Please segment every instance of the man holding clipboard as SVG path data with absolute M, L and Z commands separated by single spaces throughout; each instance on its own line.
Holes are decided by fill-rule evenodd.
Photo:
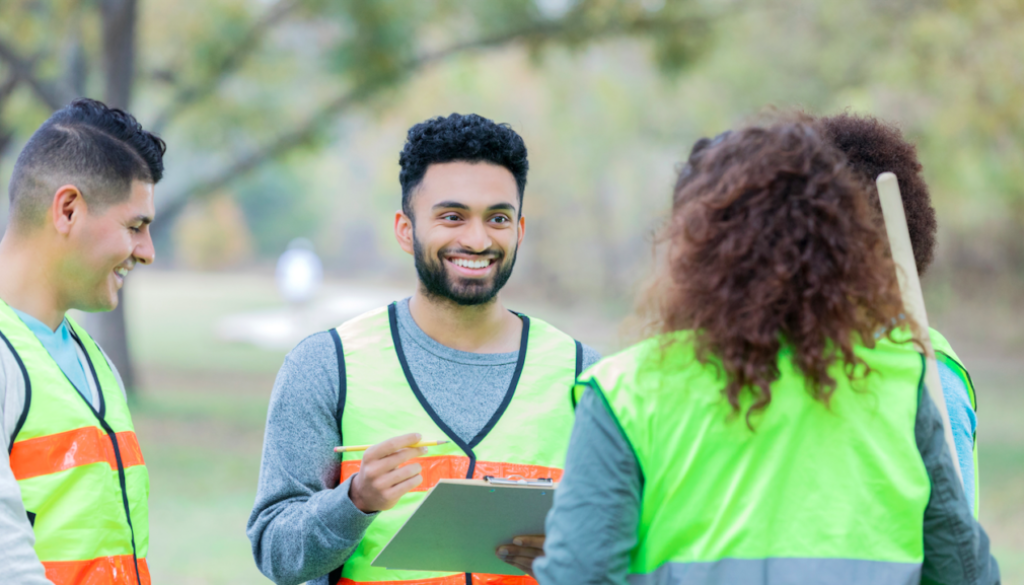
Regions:
M 528 167 L 526 145 L 512 129 L 478 116 L 453 114 L 411 127 L 401 158 L 402 210 L 396 213 L 394 229 L 401 248 L 413 256 L 420 283 L 412 297 L 352 319 L 334 330 L 307 338 L 288 357 L 279 374 L 271 400 L 257 500 L 247 529 L 260 570 L 277 583 L 351 584 L 373 582 L 449 585 L 468 583 L 533 584 L 533 578 L 388 570 L 370 564 L 437 481 L 491 476 L 559 480 L 573 420 L 569 390 L 579 372 L 599 358 L 596 352 L 546 323 L 505 309 L 497 295 L 510 276 L 526 228 L 521 208 Z M 505 548 L 507 561 L 528 572 L 544 538 L 526 536 Z M 330 451 L 335 445 L 373 445 L 364 452 L 343 452 L 340 462 Z M 428 448 L 416 445 L 423 441 L 448 441 Z

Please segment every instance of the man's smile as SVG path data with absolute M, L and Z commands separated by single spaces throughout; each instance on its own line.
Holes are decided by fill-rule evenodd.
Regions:
M 117 282 L 119 286 L 123 286 L 123 282 L 129 271 L 131 271 L 134 267 L 135 262 L 130 260 L 117 266 L 113 271 L 115 275 Z
M 488 275 L 492 270 L 493 265 L 496 263 L 496 258 L 462 255 L 449 255 L 444 258 L 444 261 L 453 268 L 456 273 L 466 277 L 477 278 Z

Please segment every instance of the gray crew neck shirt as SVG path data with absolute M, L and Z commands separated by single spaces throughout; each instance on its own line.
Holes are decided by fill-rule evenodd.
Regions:
M 519 356 L 519 351 L 487 354 L 466 352 L 450 348 L 429 337 L 416 323 L 409 310 L 409 298 L 397 302 L 397 319 L 401 344 L 412 376 L 425 400 L 450 430 L 468 444 L 480 433 L 498 410 L 508 391 Z M 583 349 L 583 369 L 594 363 L 601 357 L 596 351 L 584 344 Z
M 336 415 L 340 385 L 336 349 L 330 332 L 321 332 L 304 339 L 287 357 L 279 371 L 270 400 L 257 495 L 246 529 L 257 565 L 262 573 L 279 585 L 292 585 L 308 581 L 312 585 L 329 585 L 327 576 L 349 558 L 378 513 L 364 514 L 348 498 L 352 477 L 339 484 L 341 462 L 330 450 L 341 441 Z M 406 299 L 397 303 L 398 336 L 411 374 L 425 400 L 438 417 L 460 439 L 470 443 L 494 416 L 509 388 L 520 353 L 478 354 L 450 349 L 427 336 L 412 319 Z M 583 344 L 583 368 L 589 367 L 601 357 L 595 350 Z

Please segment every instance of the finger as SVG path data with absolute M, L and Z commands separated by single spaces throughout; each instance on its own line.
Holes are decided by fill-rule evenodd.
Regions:
M 512 545 L 504 545 L 500 548 L 505 549 L 507 552 L 506 556 L 511 557 L 520 557 L 535 558 L 544 556 L 544 552 L 542 548 L 524 547 Z
M 389 499 L 396 499 L 418 486 L 423 482 L 422 476 L 418 474 L 396 485 L 383 493 Z
M 380 475 L 385 474 L 397 468 L 403 464 L 417 457 L 424 456 L 427 452 L 427 447 L 422 447 L 418 448 L 403 448 L 375 462 L 374 465 L 379 466 L 380 470 Z
M 381 476 L 375 483 L 383 491 L 391 488 L 415 476 L 420 475 L 422 468 L 418 463 L 413 463 L 396 469 Z
M 526 573 L 532 576 L 533 572 L 532 566 L 533 562 L 533 558 L 517 557 L 511 557 L 505 561 L 511 565 L 512 565 Z
M 364 454 L 363 459 L 364 464 L 367 462 L 385 457 L 403 448 L 414 444 L 420 441 L 422 437 L 419 433 L 409 433 L 404 435 L 391 438 L 371 446 Z
M 545 542 L 545 535 L 521 535 L 513 538 L 513 544 L 515 545 L 533 548 L 542 549 Z
M 362 466 L 369 476 L 376 478 L 387 474 L 398 468 L 403 464 L 413 459 L 426 453 L 428 449 L 424 448 L 408 448 L 402 449 L 383 458 L 366 463 Z

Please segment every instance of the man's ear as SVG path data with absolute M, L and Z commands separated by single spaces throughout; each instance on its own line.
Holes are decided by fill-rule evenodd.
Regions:
M 525 217 L 520 216 L 519 221 L 519 226 L 517 242 L 517 249 L 521 247 L 525 232 Z
M 73 227 L 87 211 L 87 205 L 80 190 L 73 185 L 68 184 L 57 188 L 50 210 L 50 217 L 57 232 L 63 235 L 68 235 Z
M 414 254 L 414 228 L 412 219 L 402 211 L 398 210 L 395 215 L 394 229 L 396 238 L 402 250 L 411 255 Z

